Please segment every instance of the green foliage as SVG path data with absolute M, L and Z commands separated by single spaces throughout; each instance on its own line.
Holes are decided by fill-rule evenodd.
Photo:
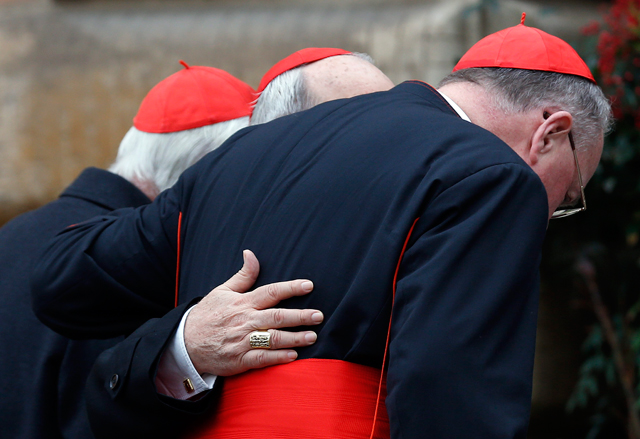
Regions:
M 620 355 L 616 364 L 610 338 L 602 326 L 602 317 L 592 319 L 590 332 L 583 346 L 585 357 L 574 392 L 567 404 L 568 411 L 585 410 L 592 412 L 592 428 L 588 436 L 593 439 L 609 437 L 604 426 L 611 422 L 622 423 L 625 428 L 631 416 L 621 384 L 620 370 L 627 370 L 633 385 L 636 401 L 633 411 L 640 409 L 640 378 L 638 374 L 640 362 L 640 294 L 640 25 L 640 0 L 615 0 L 604 13 L 602 23 L 595 22 L 582 29 L 585 35 L 581 54 L 594 73 L 597 81 L 612 101 L 616 123 L 615 129 L 606 139 L 601 163 L 586 192 L 589 209 L 586 214 L 551 224 L 545 251 L 546 265 L 542 267 L 549 283 L 571 284 L 576 296 L 590 301 L 585 288 L 578 275 L 568 279 L 565 273 L 570 273 L 578 258 L 586 258 L 596 267 L 597 285 L 613 328 Z
M 572 411 L 578 408 L 586 408 L 588 402 L 591 398 L 596 397 L 605 392 L 606 386 L 614 386 L 616 383 L 616 377 L 615 366 L 611 358 L 606 353 L 606 343 L 600 326 L 594 326 L 583 345 L 583 350 L 587 356 L 587 358 L 580 368 L 578 381 L 571 397 L 567 403 L 567 410 Z M 598 384 L 604 376 L 604 385 Z

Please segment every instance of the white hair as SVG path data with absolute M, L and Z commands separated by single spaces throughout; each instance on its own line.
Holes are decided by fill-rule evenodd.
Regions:
M 309 109 L 320 103 L 320 99 L 312 94 L 306 84 L 304 73 L 304 68 L 311 63 L 308 63 L 287 71 L 274 78 L 261 93 L 256 102 L 251 118 L 250 124 L 253 125 L 268 122 L 277 118 Z M 353 53 L 335 56 L 355 56 L 375 65 L 373 60 L 369 55 L 364 53 L 352 52 Z
M 141 131 L 133 127 L 128 131 L 121 142 L 115 162 L 110 166 L 108 170 L 130 181 L 142 189 L 151 198 L 175 184 L 180 174 L 209 152 L 213 151 L 238 130 L 248 126 L 249 116 L 192 129 L 168 133 L 149 133 Z
M 610 130 L 613 122 L 610 102 L 597 85 L 583 77 L 552 72 L 505 68 L 470 68 L 457 71 L 444 78 L 438 86 L 459 82 L 468 82 L 477 84 L 485 88 L 492 97 L 494 105 L 506 114 L 523 112 L 552 107 L 569 112 L 573 117 L 573 133 L 577 149 L 584 149 Z

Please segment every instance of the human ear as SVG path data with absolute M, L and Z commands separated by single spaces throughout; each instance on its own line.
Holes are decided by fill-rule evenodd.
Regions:
M 532 138 L 532 142 L 529 154 L 530 162 L 532 165 L 536 163 L 545 155 L 553 151 L 563 143 L 565 138 L 571 129 L 573 119 L 570 113 L 566 111 L 557 111 L 553 113 L 550 111 L 544 111 L 539 125 L 535 130 Z

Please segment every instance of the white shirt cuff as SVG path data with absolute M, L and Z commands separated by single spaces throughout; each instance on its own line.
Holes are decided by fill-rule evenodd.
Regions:
M 163 353 L 159 363 L 155 381 L 156 388 L 159 393 L 178 399 L 185 400 L 205 391 L 212 389 L 217 377 L 216 375 L 206 374 L 200 375 L 195 368 L 188 354 L 184 339 L 184 329 L 186 320 L 188 315 L 193 308 L 192 306 L 184 315 L 174 336 Z

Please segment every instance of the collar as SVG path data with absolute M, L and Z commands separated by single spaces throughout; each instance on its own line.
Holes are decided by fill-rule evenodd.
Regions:
M 400 92 L 407 92 L 416 95 L 430 103 L 430 105 L 439 108 L 441 111 L 445 111 L 462 118 L 462 115 L 466 115 L 451 99 L 445 96 L 433 87 L 425 82 L 417 80 L 408 80 L 391 89 Z
M 470 119 L 464 111 L 450 98 L 443 93 L 438 90 L 436 90 L 449 104 L 463 120 L 470 122 L 471 122 Z
M 73 197 L 83 199 L 111 210 L 127 207 L 136 207 L 150 203 L 150 199 L 145 195 L 135 186 L 127 180 L 111 172 L 101 169 L 91 167 L 84 170 L 63 192 L 60 197 Z

